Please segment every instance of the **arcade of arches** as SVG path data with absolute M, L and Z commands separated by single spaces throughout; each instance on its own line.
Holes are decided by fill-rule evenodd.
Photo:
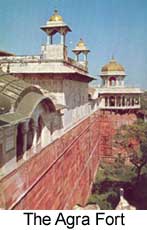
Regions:
M 134 105 L 134 107 L 140 104 L 140 100 L 139 96 L 132 96 L 128 95 L 130 96 L 124 95 L 126 96 L 120 95 L 115 96 L 113 95 L 108 95 L 110 96 L 106 96 L 104 97 L 105 101 L 105 107 L 130 107 L 128 106 L 133 107 Z
M 36 152 L 36 148 L 40 148 L 43 147 L 42 138 L 43 140 L 43 130 L 45 125 L 44 124 L 43 120 L 41 116 L 40 115 L 37 122 L 35 122 L 32 117 L 29 121 L 30 122 L 21 123 L 18 125 L 17 130 L 17 159 L 18 161 L 22 157 L 25 152 L 30 150 L 35 153 Z
M 41 101 L 36 107 L 32 114 L 32 116 L 28 119 L 23 122 L 23 121 L 17 125 L 17 129 L 16 148 L 16 156 L 17 160 L 21 159 L 24 155 L 26 153 L 35 153 L 39 151 L 51 142 L 52 138 L 53 131 L 54 131 L 52 127 L 53 127 L 54 120 L 59 120 L 57 119 L 58 113 L 54 112 L 48 103 L 47 101 Z
M 110 77 L 106 77 L 104 78 L 103 76 L 103 86 L 108 87 L 116 87 L 116 86 L 120 87 L 124 86 L 124 77 L 122 76 L 117 77 L 111 76 Z

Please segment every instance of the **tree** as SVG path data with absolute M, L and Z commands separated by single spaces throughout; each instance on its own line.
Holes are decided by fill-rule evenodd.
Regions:
M 142 169 L 147 163 L 147 123 L 143 122 L 142 120 L 138 120 L 138 121 L 131 125 L 127 126 L 126 125 L 121 127 L 117 132 L 115 136 L 114 143 L 118 148 L 121 148 L 126 151 L 128 157 L 130 161 L 135 167 L 137 174 L 137 182 L 139 182 Z
M 141 109 L 146 110 L 147 110 L 147 91 L 145 91 L 141 96 Z

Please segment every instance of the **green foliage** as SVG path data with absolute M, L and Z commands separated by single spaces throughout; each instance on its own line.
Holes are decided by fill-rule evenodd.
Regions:
M 105 179 L 105 180 L 112 181 L 120 181 L 120 180 L 125 182 L 126 181 L 130 181 L 135 174 L 135 172 L 132 166 L 130 165 L 125 165 L 124 157 L 123 159 L 121 156 L 122 155 L 117 155 L 113 163 L 111 164 L 106 163 L 102 163 L 98 174 L 97 173 L 96 182 L 99 183 Z
M 96 180 L 94 184 L 93 183 L 92 193 L 90 197 L 89 198 L 89 203 L 96 203 L 101 207 L 99 208 L 107 210 L 114 209 L 116 207 L 119 201 L 119 192 L 120 188 L 124 188 L 125 193 L 124 195 L 128 202 L 134 206 L 138 209 L 147 209 L 147 166 L 144 167 L 140 178 L 139 183 L 136 184 L 136 175 L 135 168 L 131 165 L 125 165 L 124 160 L 119 156 L 118 156 L 113 163 L 101 163 L 96 176 Z
M 114 145 L 118 147 L 121 145 L 122 149 L 125 149 L 128 154 L 128 157 L 131 163 L 128 165 L 125 164 L 126 159 L 121 152 L 118 154 L 113 163 L 101 163 L 97 174 L 95 183 L 93 184 L 92 193 L 89 199 L 89 203 L 90 202 L 98 203 L 101 209 L 115 209 L 115 208 L 119 201 L 119 190 L 121 187 L 124 188 L 125 193 L 125 197 L 129 202 L 131 204 L 137 207 L 137 209 L 147 209 L 147 123 L 145 123 L 141 120 L 139 120 L 132 125 L 120 127 L 122 128 L 118 130 L 114 140 Z M 134 141 L 136 141 L 136 145 L 134 147 Z
M 100 207 L 102 210 L 111 210 L 113 209 L 112 205 L 110 201 L 111 199 L 111 201 L 114 200 L 117 195 L 115 192 L 107 192 L 103 194 L 92 194 L 90 197 L 88 202 L 91 203 L 97 203 Z
M 119 154 L 115 159 L 113 163 L 101 163 L 97 173 L 95 183 L 93 184 L 92 193 L 89 199 L 89 202 L 97 203 L 99 205 L 101 209 L 105 209 L 107 210 L 112 209 L 116 209 L 115 208 L 119 201 L 119 189 L 122 187 L 126 188 L 127 187 L 129 188 L 131 180 L 135 175 L 135 173 L 132 167 L 130 166 L 125 165 L 124 157 L 123 159 Z
M 143 122 L 142 120 L 138 120 L 138 121 L 131 125 L 127 126 L 123 126 L 118 130 L 114 140 L 114 145 L 118 147 L 122 146 L 124 150 L 125 149 L 127 153 L 130 158 L 130 162 L 134 165 L 136 169 L 137 179 L 138 181 L 140 178 L 141 172 L 143 168 L 147 163 L 147 123 Z M 136 143 L 136 145 L 134 145 L 134 140 Z

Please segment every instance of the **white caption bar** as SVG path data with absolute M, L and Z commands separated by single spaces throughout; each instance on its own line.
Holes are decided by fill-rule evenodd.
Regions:
M 105 230 L 109 229 L 118 230 L 129 230 L 133 229 L 145 230 L 147 229 L 147 211 L 105 211 L 101 210 L 95 211 L 84 210 L 80 211 L 79 210 L 73 211 L 48 211 L 50 210 L 43 211 L 33 210 L 27 211 L 29 210 L 23 211 L 6 211 L 0 210 L 0 225 L 2 229 L 29 230 L 47 230 L 45 229 L 52 230 L 60 230 L 64 229 L 64 230 L 68 229 L 81 230 Z

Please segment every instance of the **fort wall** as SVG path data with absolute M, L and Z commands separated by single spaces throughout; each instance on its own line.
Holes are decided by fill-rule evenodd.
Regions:
M 97 111 L 87 118 L 82 121 L 68 132 L 45 148 L 38 154 L 35 155 L 7 176 L 2 179 L 0 183 L 0 207 L 7 209 L 72 209 L 76 204 L 85 205 L 87 201 L 96 172 L 102 156 L 108 157 L 112 157 L 112 139 L 115 132 L 115 128 L 125 123 L 133 122 L 137 117 L 133 114 L 116 114 L 108 112 Z

